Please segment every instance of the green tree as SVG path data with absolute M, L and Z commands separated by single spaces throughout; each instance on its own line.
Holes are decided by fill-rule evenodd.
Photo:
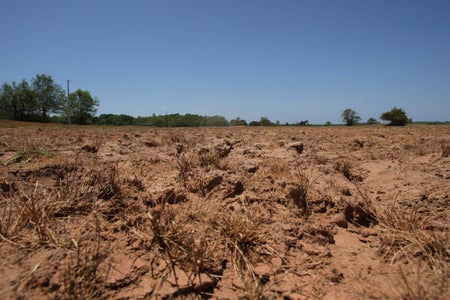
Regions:
M 374 118 L 370 117 L 372 118 L 370 118 L 367 120 L 367 124 L 370 125 L 378 124 L 378 121 Z
M 246 126 L 247 124 L 248 123 L 244 120 L 241 120 L 240 117 L 238 117 L 235 119 L 230 120 L 229 124 L 232 126 Z
M 8 83 L 4 83 L 0 89 L 0 117 L 14 120 L 27 121 L 32 121 L 36 120 L 36 98 L 34 90 L 33 90 L 24 78 L 18 85 L 16 82 Z
M 400 108 L 395 107 L 390 110 L 391 111 L 385 112 L 380 116 L 381 119 L 386 121 L 390 121 L 391 122 L 387 125 L 398 126 L 405 126 L 408 122 L 409 120 L 404 110 Z
M 37 108 L 36 93 L 24 78 L 21 83 L 17 86 L 18 110 L 18 114 L 19 120 L 24 121 L 37 121 Z
M 203 117 L 205 120 L 203 125 L 210 126 L 228 126 L 229 124 L 229 123 L 226 118 L 222 116 L 217 115 L 215 116 L 207 117 Z
M 92 118 L 92 122 L 93 120 L 98 125 L 111 125 L 118 126 L 129 125 L 133 125 L 135 120 L 132 116 L 124 114 L 117 115 L 111 114 L 102 114 L 98 117 Z
M 270 120 L 268 117 L 261 117 L 260 120 L 259 124 L 261 125 L 259 126 L 270 126 L 274 125 Z
M 97 107 L 99 106 L 99 101 L 91 96 L 90 92 L 79 89 L 70 94 L 68 103 L 66 103 L 68 109 L 66 109 L 66 113 L 70 113 L 70 118 L 73 123 L 80 124 L 88 124 L 92 123 L 92 121 L 97 111 Z
M 0 92 L 0 117 L 7 119 L 15 120 L 17 112 L 17 86 L 15 82 L 11 84 L 5 82 L 2 86 Z
M 343 122 L 348 126 L 350 126 L 357 125 L 361 119 L 357 113 L 357 112 L 349 108 L 343 111 L 342 116 Z
M 36 105 L 37 111 L 40 117 L 41 121 L 47 122 L 50 114 L 60 112 L 61 108 L 62 108 L 65 96 L 63 89 L 59 85 L 55 83 L 52 77 L 44 74 L 37 74 L 32 80 L 32 87 L 34 91 L 36 99 Z

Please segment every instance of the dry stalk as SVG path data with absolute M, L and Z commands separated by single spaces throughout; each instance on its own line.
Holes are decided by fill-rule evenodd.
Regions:
M 218 281 L 211 276 L 217 273 L 217 264 L 214 256 L 216 252 L 216 245 L 215 241 L 187 227 L 188 223 L 189 213 L 185 213 L 181 208 L 172 206 L 165 201 L 149 211 L 150 224 L 153 235 L 152 243 L 158 247 L 159 257 L 164 261 L 166 266 L 163 272 L 166 276 L 161 277 L 161 273 L 157 274 L 158 277 L 165 279 L 157 285 L 161 288 L 163 284 L 172 274 L 175 280 L 175 283 L 180 292 L 187 289 L 194 289 L 201 285 L 201 274 L 208 275 L 214 282 Z M 183 272 L 187 281 L 187 286 L 180 285 L 178 272 Z
M 63 276 L 63 283 L 62 298 L 67 299 L 107 299 L 105 292 L 105 283 L 111 268 L 111 262 L 106 262 L 111 250 L 108 246 L 103 246 L 101 240 L 101 231 L 98 219 L 95 219 L 95 238 L 91 243 L 90 240 L 78 241 L 72 240 L 75 250 L 71 257 L 66 270 Z
M 51 198 L 49 194 L 38 194 L 39 183 L 36 182 L 34 190 L 30 196 L 23 193 L 23 200 L 17 201 L 16 202 L 17 207 L 20 207 L 20 212 L 17 218 L 17 225 L 19 228 L 23 228 L 30 224 L 37 235 L 39 244 L 43 245 L 49 243 L 58 244 L 58 241 L 53 230 L 49 226 L 50 221 L 49 217 L 52 213 L 52 209 Z

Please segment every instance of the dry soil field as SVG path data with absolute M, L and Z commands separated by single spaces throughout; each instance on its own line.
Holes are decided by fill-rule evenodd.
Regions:
M 2 122 L 0 128 L 0 299 L 87 299 L 91 298 L 146 299 L 206 298 L 224 299 L 450 299 L 450 126 L 363 127 L 276 127 L 160 129 L 140 127 L 87 127 L 26 124 Z

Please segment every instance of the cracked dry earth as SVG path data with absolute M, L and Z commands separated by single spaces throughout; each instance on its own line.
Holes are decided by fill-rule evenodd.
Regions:
M 82 127 L 2 122 L 0 128 L 0 299 L 192 299 L 196 298 L 227 299 L 450 299 L 450 261 L 449 211 L 450 183 L 450 126 L 413 125 L 401 128 L 378 126 L 344 127 L 288 127 L 186 128 L 157 129 L 142 127 Z

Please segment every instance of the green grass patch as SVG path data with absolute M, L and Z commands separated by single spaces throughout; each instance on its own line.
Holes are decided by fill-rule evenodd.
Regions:
M 46 157 L 48 157 L 53 156 L 53 152 L 49 150 L 38 147 L 33 147 L 26 149 L 23 150 L 19 152 L 13 157 L 9 159 L 3 163 L 5 166 L 15 163 L 25 164 L 31 161 L 32 159 L 45 156 Z

